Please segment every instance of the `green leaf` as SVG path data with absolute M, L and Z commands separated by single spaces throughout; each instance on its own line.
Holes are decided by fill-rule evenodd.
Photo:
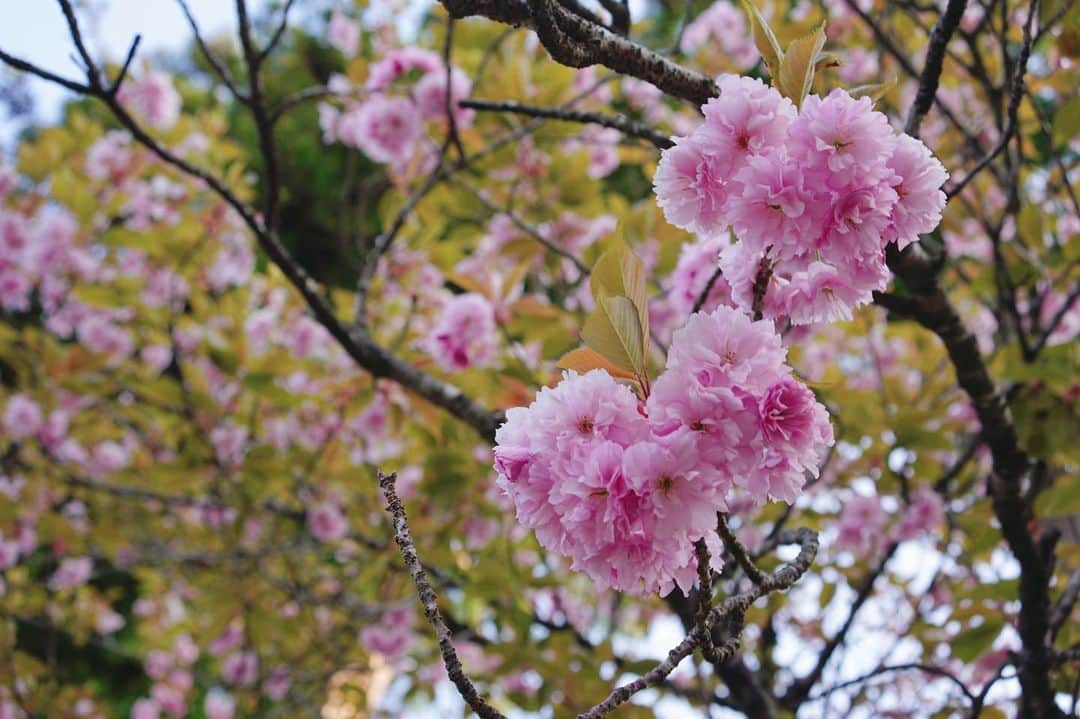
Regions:
M 764 61 L 773 85 L 777 86 L 784 53 L 775 35 L 754 4 L 747 0 L 743 0 L 742 4 L 751 22 L 755 44 Z
M 857 86 L 849 90 L 849 94 L 854 98 L 869 97 L 875 104 L 890 91 L 898 85 L 897 78 L 895 75 L 889 79 L 881 83 L 870 84 Z
M 587 346 L 598 353 L 618 368 L 639 375 L 643 375 L 644 355 L 644 337 L 637 310 L 628 297 L 618 296 L 616 297 L 601 297 L 597 303 L 597 308 L 587 319 L 581 333 L 583 340 Z
M 1076 96 L 1058 107 L 1054 114 L 1052 122 L 1052 139 L 1054 147 L 1059 147 L 1065 145 L 1080 132 L 1080 96 Z
M 648 336 L 648 303 L 646 285 L 646 272 L 643 262 L 625 245 L 620 243 L 603 254 L 594 265 L 590 278 L 590 286 L 594 299 L 598 305 L 603 297 L 624 297 L 629 299 L 638 313 L 639 323 L 643 336 Z
M 1048 517 L 1068 515 L 1080 513 L 1080 482 L 1070 481 L 1068 477 L 1063 477 L 1049 489 L 1040 494 L 1036 501 L 1035 508 L 1039 516 Z
M 986 651 L 1001 631 L 1003 624 L 999 621 L 986 621 L 978 626 L 959 633 L 951 642 L 951 648 L 953 656 L 965 663 L 971 662 Z
M 780 64 L 779 79 L 776 84 L 781 93 L 788 97 L 798 107 L 810 90 L 813 80 L 815 66 L 825 43 L 825 23 L 821 23 L 814 31 L 791 42 L 783 56 Z

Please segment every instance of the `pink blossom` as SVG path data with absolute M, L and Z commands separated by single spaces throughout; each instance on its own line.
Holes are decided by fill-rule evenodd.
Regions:
M 414 611 L 406 606 L 385 612 L 378 622 L 374 622 L 363 628 L 359 635 L 359 642 L 369 652 L 381 654 L 387 662 L 393 663 L 402 658 L 407 647 L 412 637 L 412 628 L 414 621 Z
M 125 175 L 131 172 L 132 160 L 131 135 L 119 130 L 110 130 L 86 151 L 86 174 L 95 179 L 102 180 L 106 179 L 117 184 L 122 181 Z
M 98 633 L 105 635 L 112 634 L 124 627 L 125 621 L 122 615 L 112 610 L 107 610 L 99 614 L 95 622 L 95 627 Z
M 20 551 L 18 540 L 3 540 L 0 534 L 0 571 L 4 570 L 13 566 L 18 562 Z
M 449 372 L 490 365 L 495 360 L 496 346 L 496 330 L 493 306 L 485 297 L 477 293 L 468 293 L 455 296 L 447 302 L 425 341 L 425 348 L 444 370 Z
M 153 685 L 151 689 L 151 697 L 156 705 L 160 707 L 160 710 L 173 717 L 179 718 L 186 715 L 188 707 L 183 692 L 167 684 L 159 682 Z
M 140 358 L 154 374 L 160 373 L 172 363 L 173 351 L 171 345 L 161 344 L 145 345 L 140 351 Z
M 291 679 L 287 668 L 282 665 L 271 670 L 263 684 L 263 690 L 266 696 L 274 701 L 280 701 L 286 696 L 291 685 Z
M 3 417 L 3 427 L 6 434 L 11 440 L 16 441 L 35 435 L 41 430 L 44 422 L 43 414 L 37 402 L 24 394 L 16 394 L 9 398 Z
M 349 531 L 349 523 L 347 518 L 341 510 L 339 506 L 331 502 L 322 502 L 309 509 L 307 520 L 310 533 L 317 540 L 325 542 L 335 542 L 347 536 Z
M 822 262 L 811 262 L 805 272 L 796 273 L 787 289 L 786 311 L 793 323 L 803 324 L 852 320 L 852 309 L 871 300 L 871 290 L 883 289 L 888 276 L 883 273 L 878 276 L 882 279 L 868 287 L 855 281 L 857 276 L 842 271 L 835 266 Z
M 130 719 L 159 719 L 161 710 L 160 706 L 152 699 L 146 698 L 139 698 L 133 705 L 131 710 Z
M 729 193 L 729 184 L 735 165 L 734 158 L 726 155 L 708 154 L 696 135 L 676 139 L 676 144 L 662 153 L 653 181 L 658 203 L 669 222 L 677 227 L 708 236 L 723 231 L 729 224 L 725 211 Z
M 14 169 L 0 161 L 0 199 L 2 199 L 10 193 L 16 185 L 17 179 Z
M 256 655 L 248 650 L 229 655 L 222 664 L 222 675 L 227 684 L 241 686 L 250 686 L 256 681 L 258 661 Z
M 209 645 L 208 650 L 213 656 L 219 656 L 240 646 L 243 640 L 244 635 L 243 624 L 238 620 L 232 620 L 222 633 L 215 638 Z
M 0 309 L 13 313 L 27 312 L 30 308 L 30 295 L 33 289 L 31 281 L 23 272 L 13 269 L 0 270 Z
M 717 45 L 722 52 L 742 67 L 749 67 L 757 60 L 758 54 L 751 39 L 744 14 L 732 3 L 725 0 L 717 0 L 686 26 L 681 39 L 681 48 L 684 53 L 694 53 L 702 48 Z
M 724 74 L 717 79 L 719 94 L 701 107 L 706 120 L 695 132 L 702 140 L 709 152 L 735 156 L 739 165 L 752 155 L 768 153 L 784 143 L 786 135 L 797 114 L 794 104 L 760 79 Z
M 332 11 L 327 27 L 327 43 L 339 50 L 347 57 L 354 57 L 358 50 L 361 37 L 360 29 L 357 23 L 349 19 L 338 7 Z
M 365 86 L 372 90 L 384 90 L 399 78 L 411 72 L 416 72 L 423 75 L 437 71 L 443 68 L 443 63 L 438 54 L 418 47 L 406 47 L 393 50 L 385 54 L 383 58 L 370 66 L 367 80 Z
M 842 59 L 837 73 L 844 82 L 853 85 L 860 84 L 877 75 L 879 67 L 878 57 L 875 52 L 857 47 L 848 50 Z
M 109 355 L 111 363 L 116 363 L 131 355 L 134 349 L 134 342 L 129 332 L 113 323 L 109 318 L 98 314 L 93 314 L 86 317 L 79 322 L 76 331 L 79 342 L 91 352 Z
M 209 690 L 206 695 L 204 701 L 204 712 L 207 719 L 232 719 L 234 715 L 236 702 L 233 696 L 221 688 L 215 687 Z
M 604 128 L 597 126 L 587 126 L 578 136 L 567 140 L 561 145 L 565 152 L 574 152 L 582 149 L 587 153 L 588 162 L 587 175 L 593 179 L 601 179 L 609 175 L 616 170 L 620 162 L 618 148 L 621 138 L 619 131 L 609 128 Z
M 685 535 L 689 541 L 695 541 L 702 538 L 716 527 L 716 511 L 725 507 L 724 498 L 729 487 L 719 474 L 698 462 L 692 439 L 684 435 L 665 442 L 652 440 L 634 444 L 626 450 L 622 457 L 622 471 L 632 485 L 645 491 L 656 520 L 656 530 L 662 534 Z
M 807 238 L 820 235 L 814 230 L 821 225 L 820 209 L 804 179 L 804 171 L 800 164 L 780 150 L 768 154 L 749 157 L 744 168 L 735 176 L 742 191 L 732 197 L 728 210 L 734 232 L 740 240 L 756 248 L 797 246 Z
M 945 519 L 945 510 L 941 497 L 935 491 L 923 488 L 914 493 L 910 502 L 893 531 L 897 541 L 906 541 L 919 538 L 933 532 Z
M 752 393 L 760 393 L 791 372 L 785 364 L 786 352 L 771 323 L 764 321 L 754 322 L 737 310 L 727 307 L 719 307 L 709 313 L 698 313 L 691 317 L 684 327 L 674 333 L 668 357 L 668 370 L 687 372 L 703 389 L 722 386 L 739 388 Z
M 93 559 L 89 557 L 79 557 L 75 558 L 66 558 L 61 561 L 59 567 L 49 581 L 50 588 L 57 591 L 72 589 L 81 585 L 88 581 L 91 575 L 93 567 Z
M 413 86 L 412 95 L 418 109 L 425 119 L 446 119 L 447 83 L 446 71 L 428 72 Z M 450 105 L 455 123 L 458 127 L 464 127 L 470 124 L 475 113 L 472 109 L 459 107 L 458 102 L 468 97 L 471 91 L 471 82 L 466 74 L 455 66 L 450 72 Z
M 809 173 L 813 173 L 826 182 L 830 190 L 839 190 L 857 183 L 863 186 L 870 185 L 889 177 L 891 173 L 886 163 L 893 153 L 897 138 L 883 113 L 874 111 L 871 100 L 867 97 L 856 99 L 838 87 L 823 99 L 816 95 L 810 95 L 805 99 L 798 116 L 790 127 L 788 145 L 792 157 Z
M 719 267 L 720 252 L 731 243 L 730 235 L 719 234 L 712 237 L 701 238 L 694 242 L 683 245 L 675 268 L 665 281 L 667 302 L 676 315 L 676 321 L 681 322 L 691 314 L 697 301 Z M 722 275 L 713 280 L 712 286 L 700 309 L 708 312 L 720 305 L 730 304 L 731 289 L 727 281 Z
M 908 135 L 901 135 L 897 140 L 894 150 L 888 161 L 888 166 L 898 180 L 893 187 L 899 199 L 893 207 L 890 226 L 884 234 L 887 241 L 896 241 L 899 250 L 918 240 L 919 235 L 929 233 L 939 224 L 947 198 L 940 188 L 949 176 L 944 167 L 921 141 Z
M 128 78 L 121 87 L 118 96 L 121 102 L 133 108 L 142 115 L 150 125 L 159 130 L 169 130 L 178 119 L 181 108 L 181 98 L 173 86 L 172 80 L 163 73 L 152 71 L 137 80 Z
M 647 423 L 637 411 L 638 401 L 631 391 L 602 371 L 594 370 L 584 375 L 568 372 L 556 388 L 542 388 L 529 408 L 512 408 L 507 411 L 507 421 L 496 433 L 495 466 L 500 475 L 499 486 L 513 499 L 519 521 L 525 526 L 536 531 L 538 540 L 545 546 L 558 552 L 565 541 L 565 526 L 548 497 L 557 478 L 579 475 L 585 456 L 592 445 L 607 440 L 626 446 L 649 435 Z
M 144 660 L 144 669 L 147 675 L 153 679 L 162 679 L 167 676 L 174 666 L 172 656 L 166 651 L 156 649 L 148 652 Z
M 360 149 L 372 159 L 378 162 L 400 165 L 405 163 L 412 154 L 421 133 L 421 122 L 416 107 L 408 99 L 377 95 L 344 114 L 339 120 L 337 132 L 339 139 L 345 144 Z
M 857 554 L 864 553 L 877 545 L 881 538 L 881 531 L 886 521 L 887 516 L 878 497 L 856 495 L 844 503 L 837 529 L 838 533 L 836 543 L 837 549 L 847 549 Z
M 105 475 L 122 469 L 130 463 L 131 457 L 131 450 L 130 446 L 109 440 L 97 444 L 91 452 L 91 470 L 98 475 Z
M 794 467 L 817 475 L 824 449 L 833 444 L 833 433 L 827 412 L 805 385 L 787 377 L 770 387 L 759 400 L 759 420 L 763 437 L 768 447 L 785 456 Z
M 214 428 L 210 433 L 210 440 L 215 452 L 218 461 L 225 465 L 234 465 L 240 463 L 246 453 L 249 433 L 247 428 L 236 424 L 230 420 Z

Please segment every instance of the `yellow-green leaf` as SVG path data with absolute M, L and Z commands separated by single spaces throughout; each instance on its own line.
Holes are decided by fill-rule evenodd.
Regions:
M 984 652 L 989 649 L 992 643 L 1000 633 L 1003 624 L 999 621 L 988 620 L 976 627 L 960 632 L 951 642 L 952 655 L 963 662 L 971 662 Z
M 1080 96 L 1076 96 L 1058 107 L 1054 114 L 1052 122 L 1053 144 L 1056 147 L 1065 145 L 1074 137 L 1080 134 Z
M 765 19 L 761 15 L 756 6 L 748 0 L 743 0 L 743 6 L 749 18 L 752 27 L 755 44 L 764 61 L 773 85 L 777 86 L 779 79 L 779 75 L 784 53 L 775 35 Z
M 644 337 L 637 310 L 632 302 L 625 296 L 599 298 L 596 308 L 586 321 L 581 334 L 586 345 L 608 360 L 617 368 L 639 375 L 643 375 L 644 353 Z
M 557 362 L 558 367 L 584 373 L 594 369 L 602 369 L 617 378 L 628 379 L 635 379 L 634 373 L 620 369 L 600 354 L 589 347 L 580 347 L 565 354 Z
M 890 91 L 897 86 L 897 77 L 894 75 L 889 79 L 881 83 L 861 85 L 853 88 L 848 92 L 854 98 L 869 97 L 875 104 Z
M 825 24 L 821 23 L 814 31 L 791 42 L 785 52 L 781 61 L 777 86 L 781 93 L 790 98 L 798 107 L 809 92 L 813 81 L 815 66 L 825 43 Z
M 603 297 L 624 297 L 630 300 L 637 311 L 639 323 L 643 336 L 648 336 L 648 305 L 645 268 L 643 262 L 625 245 L 620 243 L 600 256 L 593 268 L 590 279 L 590 286 L 595 301 L 599 304 Z

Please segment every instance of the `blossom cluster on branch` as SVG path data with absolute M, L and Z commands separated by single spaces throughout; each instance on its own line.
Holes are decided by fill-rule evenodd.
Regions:
M 720 95 L 703 105 L 704 122 L 663 154 L 654 180 L 658 201 L 672 224 L 710 238 L 732 229 L 738 241 L 722 252 L 721 265 L 736 304 L 749 312 L 753 305 L 758 268 L 765 262 L 772 268 L 762 307 L 764 316 L 804 324 L 850 320 L 853 309 L 870 301 L 873 291 L 884 290 L 890 277 L 885 264 L 885 247 L 894 242 L 900 250 L 937 226 L 946 200 L 941 188 L 948 175 L 920 140 L 893 132 L 885 115 L 874 110 L 869 97 L 856 98 L 838 87 L 824 97 L 809 95 L 798 110 L 788 98 L 756 79 L 727 75 L 718 79 Z

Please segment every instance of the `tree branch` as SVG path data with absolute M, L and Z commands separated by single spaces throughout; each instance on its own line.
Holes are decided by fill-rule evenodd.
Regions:
M 481 16 L 511 25 L 533 29 L 556 61 L 576 68 L 600 64 L 620 73 L 630 75 L 649 82 L 667 94 L 701 105 L 718 93 L 715 83 L 707 76 L 680 66 L 655 52 L 574 14 L 548 0 L 440 0 L 449 13 L 454 17 Z
M 483 111 L 516 113 L 528 116 L 572 122 L 598 125 L 618 130 L 626 135 L 646 140 L 659 149 L 665 149 L 674 145 L 673 141 L 667 136 L 643 124 L 627 118 L 592 112 L 577 111 L 555 108 L 545 108 L 510 102 L 479 100 L 465 100 L 457 103 L 462 107 Z
M 387 504 L 386 508 L 392 518 L 396 543 L 399 547 L 404 562 L 414 582 L 426 616 L 435 631 L 444 665 L 451 680 L 466 703 L 482 719 L 507 719 L 504 715 L 489 704 L 481 695 L 465 672 L 452 642 L 452 632 L 443 619 L 438 606 L 438 598 L 418 557 L 408 524 L 404 507 L 395 490 L 396 473 L 386 474 L 377 469 L 377 479 Z

